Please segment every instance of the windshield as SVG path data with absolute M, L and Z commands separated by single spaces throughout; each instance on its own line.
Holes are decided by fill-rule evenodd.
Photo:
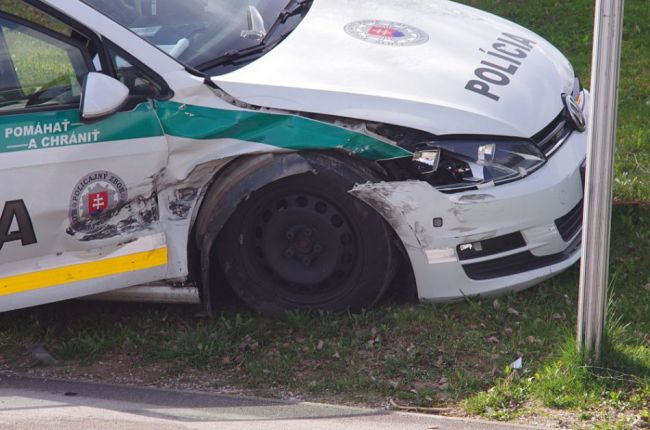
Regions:
M 213 75 L 226 73 L 260 57 L 297 26 L 308 8 L 301 9 L 299 13 L 288 16 L 274 27 L 274 23 L 285 8 L 296 1 L 283 0 L 88 0 L 83 1 L 185 64 L 191 67 Z M 260 45 L 269 47 L 244 55 L 234 55 Z M 225 56 L 228 61 L 214 61 Z M 273 35 L 265 33 L 273 28 Z

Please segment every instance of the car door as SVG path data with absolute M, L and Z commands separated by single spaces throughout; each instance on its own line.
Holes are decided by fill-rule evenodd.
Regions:
M 166 140 L 151 100 L 160 90 L 125 59 L 114 54 L 113 60 L 122 59 L 121 65 L 111 65 L 105 69 L 130 84 L 133 94 L 124 109 L 100 120 L 89 122 L 81 120 L 79 109 L 85 76 L 96 69 L 92 61 L 100 50 L 72 28 L 40 25 L 45 14 L 39 11 L 33 22 L 0 11 L 0 311 L 20 308 L 97 293 L 161 279 L 165 276 L 167 261 L 166 240 L 159 224 L 156 178 L 166 165 L 168 149 Z

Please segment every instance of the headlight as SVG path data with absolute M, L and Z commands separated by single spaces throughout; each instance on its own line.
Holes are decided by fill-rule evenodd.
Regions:
M 449 178 L 441 188 L 471 187 L 485 185 L 492 185 L 515 180 L 527 176 L 542 166 L 546 161 L 544 154 L 531 142 L 521 140 L 504 141 L 452 140 L 454 141 L 430 142 L 420 146 L 420 150 L 415 152 L 413 161 L 423 174 L 440 174 L 445 175 Z

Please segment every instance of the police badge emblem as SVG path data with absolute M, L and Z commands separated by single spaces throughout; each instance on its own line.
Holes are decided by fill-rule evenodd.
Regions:
M 389 46 L 412 46 L 424 44 L 429 41 L 429 36 L 423 31 L 412 26 L 391 21 L 375 20 L 365 20 L 353 22 L 345 26 L 345 31 L 351 36 L 364 41 L 371 43 Z
M 125 183 L 119 176 L 107 171 L 98 171 L 86 175 L 77 183 L 74 189 L 70 200 L 69 213 L 71 224 L 71 229 L 78 232 L 90 233 L 101 227 L 101 216 L 115 209 L 120 207 L 128 201 L 128 191 Z

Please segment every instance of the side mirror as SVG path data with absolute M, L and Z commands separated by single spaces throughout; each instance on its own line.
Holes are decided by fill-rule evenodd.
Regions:
M 126 102 L 130 92 L 129 88 L 117 80 L 109 76 L 95 72 L 90 72 L 87 76 L 84 82 L 81 100 L 80 110 L 82 119 L 87 120 L 96 120 L 114 113 L 120 109 Z

